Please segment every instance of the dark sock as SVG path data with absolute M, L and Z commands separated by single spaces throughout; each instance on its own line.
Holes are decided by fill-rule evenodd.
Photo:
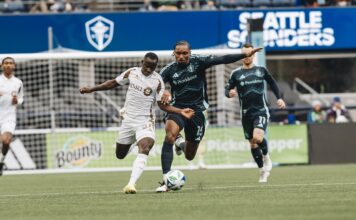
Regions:
M 161 162 L 163 174 L 168 173 L 170 171 L 173 160 L 173 144 L 169 144 L 169 143 L 165 141 L 163 144 L 161 158 Z
M 251 149 L 251 152 L 253 157 L 259 168 L 262 168 L 263 166 L 263 161 L 261 149 L 257 147 L 258 148 Z
M 262 142 L 258 144 L 259 148 L 262 150 L 263 155 L 267 155 L 268 153 L 268 145 L 266 139 L 264 138 Z

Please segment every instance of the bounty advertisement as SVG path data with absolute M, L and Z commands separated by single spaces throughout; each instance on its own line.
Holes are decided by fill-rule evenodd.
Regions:
M 125 159 L 121 160 L 116 159 L 115 152 L 115 144 L 118 134 L 114 131 L 100 131 L 96 132 L 75 132 L 47 134 L 47 156 L 48 168 L 60 168 L 64 169 L 83 168 L 130 168 L 137 154 L 137 146 L 134 147 L 131 152 Z M 205 146 L 206 151 L 205 156 L 205 161 L 208 166 L 254 166 L 254 162 L 251 156 L 249 144 L 244 138 L 242 128 L 238 127 L 234 128 L 207 128 L 204 140 L 201 144 Z M 299 125 L 291 126 L 285 125 L 283 126 L 270 126 L 268 132 L 269 146 L 272 159 L 275 164 L 287 164 L 308 163 L 308 152 L 307 129 L 306 125 Z M 150 153 L 148 164 L 151 167 L 160 167 L 160 156 L 162 143 L 164 136 L 164 130 L 158 129 L 156 132 L 156 143 Z M 174 161 L 174 165 L 192 166 L 196 162 L 197 156 L 191 164 L 182 156 L 175 156 Z

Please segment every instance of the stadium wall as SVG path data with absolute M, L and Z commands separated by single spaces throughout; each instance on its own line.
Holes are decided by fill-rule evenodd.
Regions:
M 0 24 L 5 35 L 0 35 L 0 54 L 17 53 L 31 53 L 48 51 L 48 28 L 52 26 L 54 47 L 60 50 L 93 51 L 136 51 L 159 50 L 171 50 L 173 42 L 183 39 L 190 41 L 194 49 L 219 48 L 239 48 L 246 41 L 247 31 L 247 18 L 264 18 L 264 42 L 267 52 L 310 51 L 332 51 L 356 49 L 356 33 L 351 27 L 356 27 L 356 8 L 314 8 L 310 9 L 298 8 L 288 9 L 265 9 L 261 10 L 255 9 L 247 10 L 176 12 L 146 12 L 112 13 L 45 14 L 37 15 L 0 15 Z M 100 32 L 99 27 L 103 27 L 106 31 Z M 184 33 L 180 28 L 184 23 Z
M 351 163 L 356 163 L 356 136 L 355 138 L 356 130 L 356 123 L 346 123 L 344 124 L 312 124 L 308 125 L 309 147 L 309 156 L 311 164 L 328 164 Z

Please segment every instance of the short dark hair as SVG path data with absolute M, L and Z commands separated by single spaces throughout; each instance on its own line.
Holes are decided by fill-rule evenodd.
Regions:
M 159 59 L 157 55 L 158 54 L 156 54 L 152 52 L 149 52 L 145 54 L 144 59 L 147 58 L 149 58 L 153 60 L 157 60 L 158 62 Z
M 187 45 L 190 51 L 191 47 L 188 41 L 182 40 L 180 41 L 176 42 L 173 49 L 175 50 L 177 46 L 183 45 Z
M 241 47 L 244 48 L 254 48 L 252 44 L 250 43 L 246 43 Z
M 2 59 L 2 64 L 4 64 L 5 60 L 10 59 L 15 63 L 15 59 L 12 57 L 6 57 Z

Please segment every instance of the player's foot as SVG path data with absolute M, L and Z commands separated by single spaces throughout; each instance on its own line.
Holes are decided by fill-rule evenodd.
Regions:
M 136 194 L 137 191 L 134 184 L 129 184 L 125 186 L 123 190 L 124 193 L 127 194 Z
M 263 159 L 264 169 L 269 172 L 272 170 L 272 162 L 270 157 L 269 154 L 265 154 L 267 155 L 263 155 Z
M 259 183 L 266 183 L 268 180 L 268 178 L 270 174 L 270 172 L 263 168 L 261 168 L 260 171 Z
M 4 163 L 2 163 L 4 162 L 0 163 L 0 176 L 2 176 L 3 172 Z
M 167 186 L 164 182 L 159 182 L 159 184 L 161 184 L 157 189 L 156 187 L 156 192 L 159 193 L 168 192 L 169 190 Z
M 201 169 L 207 169 L 207 168 L 206 164 L 202 161 L 201 160 L 198 164 L 198 168 Z
M 184 148 L 185 140 L 181 134 L 178 134 L 178 135 L 175 142 L 175 151 L 178 156 L 182 154 L 183 148 Z

